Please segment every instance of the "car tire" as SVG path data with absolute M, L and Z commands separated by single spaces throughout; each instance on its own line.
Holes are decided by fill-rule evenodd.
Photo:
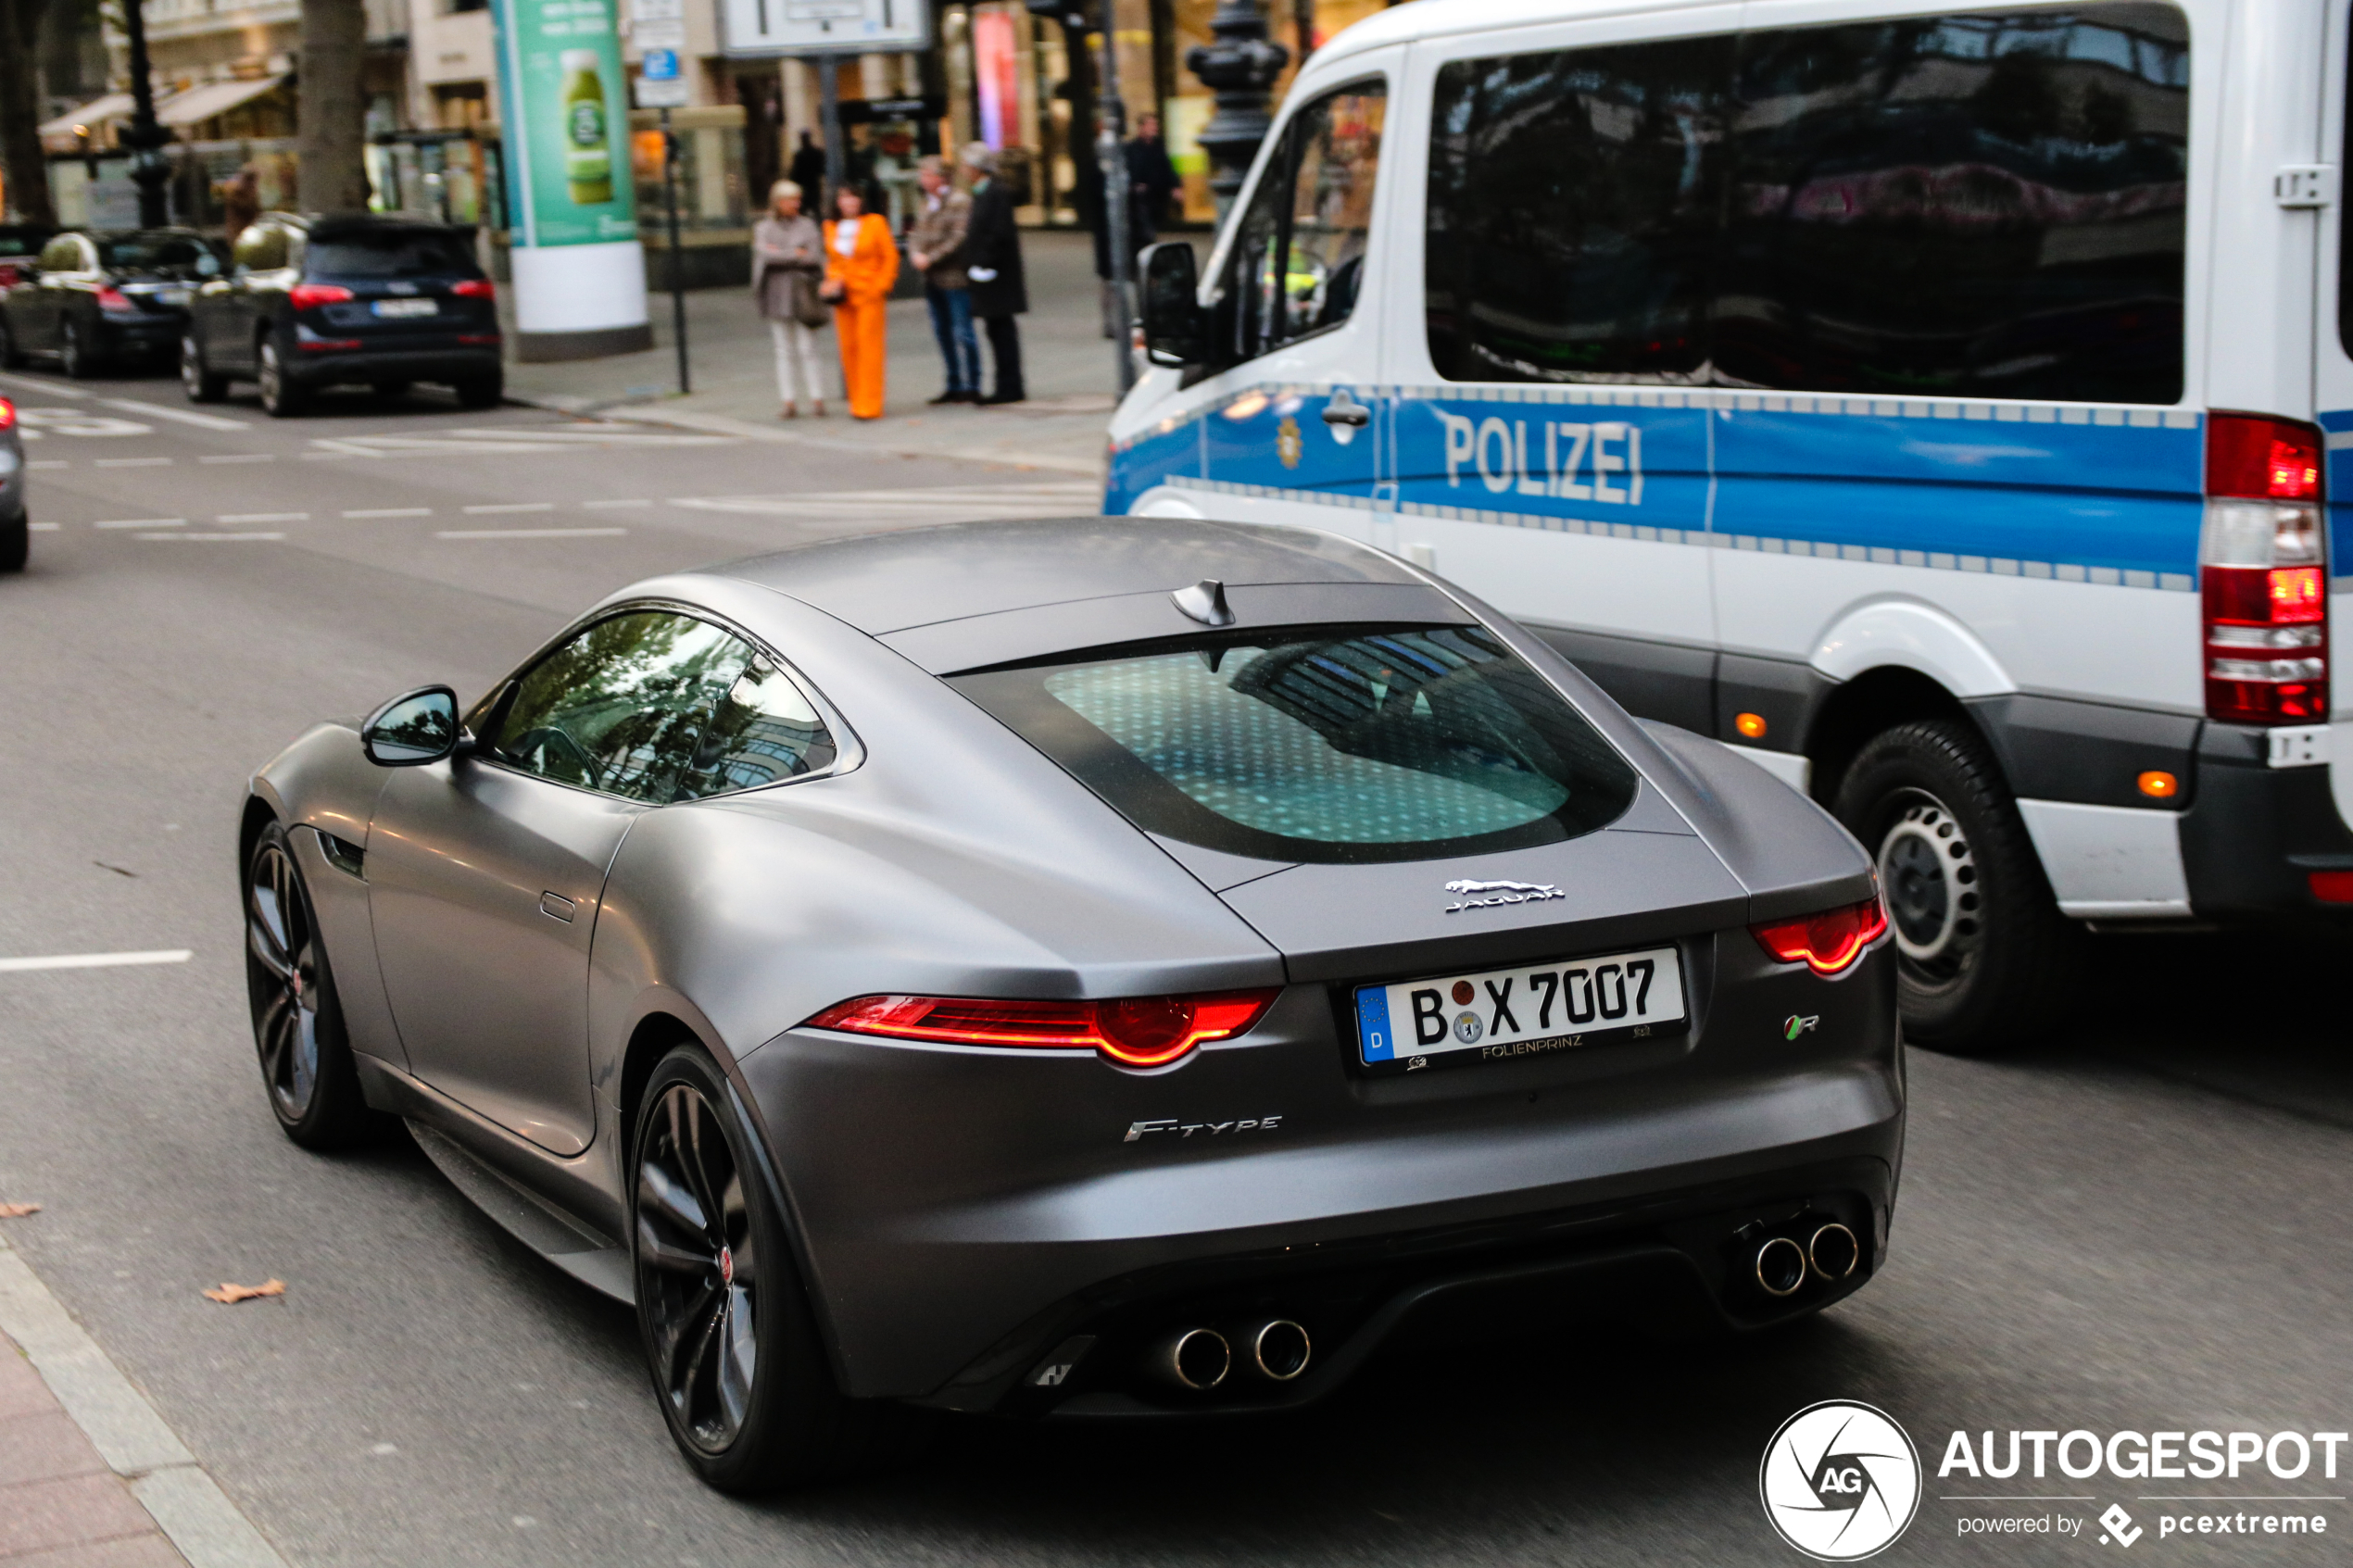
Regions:
M 503 401 L 503 374 L 494 374 L 455 383 L 455 391 L 460 407 L 469 409 L 484 409 L 497 407 Z
M 692 1045 L 673 1048 L 656 1066 L 645 1089 L 630 1154 L 630 1214 L 639 1324 L 658 1403 L 684 1459 L 704 1482 L 724 1492 L 749 1495 L 865 1471 L 904 1451 L 912 1413 L 884 1403 L 850 1399 L 840 1393 L 758 1147 L 725 1078 L 706 1052 Z
M 390 381 L 373 383 L 371 390 L 377 398 L 386 401 L 397 400 L 407 395 L 414 384 L 408 381 Z
M 0 311 L 0 370 L 16 370 L 23 368 L 26 362 L 24 355 L 17 345 L 4 311 Z
M 1945 718 L 1898 724 L 1867 742 L 1839 784 L 1834 812 L 1873 857 L 1888 908 L 1898 960 L 1898 992 L 1906 1041 L 1951 1054 L 1989 1054 L 2026 1043 L 2057 1024 L 2076 933 L 2059 913 L 2023 821 L 1984 739 L 1965 719 Z
M 61 326 L 58 351 L 59 370 L 67 378 L 74 380 L 89 379 L 95 374 L 97 368 L 94 355 L 82 345 L 80 325 L 69 320 Z
M 272 336 L 262 339 L 258 353 L 258 383 L 262 408 L 273 418 L 294 418 L 304 412 L 308 404 L 308 395 L 303 387 L 285 373 L 284 360 L 276 338 Z
M 249 1003 L 265 1087 L 273 1114 L 285 1135 L 306 1148 L 325 1153 L 359 1147 L 372 1140 L 377 1123 L 361 1092 L 332 972 L 310 898 L 286 829 L 273 820 L 258 837 L 245 872 L 245 958 Z
M 13 574 L 22 571 L 28 563 L 30 532 L 29 514 L 20 510 L 14 519 L 0 524 L 0 574 Z
M 201 403 L 218 402 L 225 397 L 228 386 L 227 378 L 210 370 L 206 363 L 201 348 L 192 335 L 182 340 L 180 369 L 184 393 L 191 402 Z

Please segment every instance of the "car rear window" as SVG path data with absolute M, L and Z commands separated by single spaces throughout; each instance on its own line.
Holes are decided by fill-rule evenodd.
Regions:
M 160 275 L 182 277 L 193 275 L 203 257 L 212 254 L 205 241 L 194 236 L 149 236 L 108 237 L 98 242 L 103 267 L 110 272 L 127 275 Z
M 459 236 L 437 231 L 421 230 L 311 239 L 308 247 L 308 271 L 311 276 L 353 279 L 388 279 L 480 275 L 471 245 Z
M 1446 626 L 1255 632 L 1123 648 L 950 677 L 952 684 L 1049 756 L 1143 830 L 1189 843 L 1258 859 L 1319 862 L 1399 861 L 1528 847 L 1579 836 L 1616 820 L 1632 801 L 1639 776 L 1555 689 L 1482 628 Z

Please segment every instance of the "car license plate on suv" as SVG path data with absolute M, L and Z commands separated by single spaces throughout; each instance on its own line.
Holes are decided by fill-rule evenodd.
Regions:
M 380 319 L 390 319 L 429 317 L 437 314 L 437 302 L 430 298 L 389 298 L 374 301 L 371 306 L 372 313 Z
M 1361 1063 L 1369 1073 L 1387 1073 L 1491 1061 L 1683 1033 L 1688 1020 L 1678 949 L 1667 947 L 1358 988 L 1354 994 Z

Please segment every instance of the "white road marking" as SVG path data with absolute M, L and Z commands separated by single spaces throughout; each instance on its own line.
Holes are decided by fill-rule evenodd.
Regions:
M 240 542 L 256 541 L 282 541 L 286 537 L 283 532 L 193 532 L 183 533 L 142 533 L 132 535 L 134 539 L 148 540 L 162 540 L 183 539 L 187 540 Z
M 544 502 L 468 505 L 461 509 L 468 515 L 483 515 L 552 511 L 555 504 Z
M 60 528 L 59 524 L 52 522 L 31 522 L 27 525 L 30 532 L 57 532 Z
M 65 396 L 74 399 L 91 399 L 96 397 L 94 393 L 71 388 L 21 375 L 6 374 L 0 376 L 0 382 L 11 383 L 49 395 Z
M 240 514 L 220 514 L 215 521 L 224 525 L 298 521 L 309 521 L 310 513 L 306 511 Z
M 433 508 L 389 508 L 349 510 L 344 510 L 341 514 L 342 518 L 355 520 L 423 517 L 433 515 Z
M 132 468 L 164 466 L 171 466 L 175 460 L 169 457 L 144 457 L 136 458 L 99 458 L 94 460 L 94 466 L 101 468 Z
M 219 454 L 199 456 L 198 462 L 208 464 L 226 464 L 276 461 L 275 454 Z
M 59 470 L 70 468 L 71 464 L 69 460 L 63 459 L 31 460 L 26 465 L 29 470 Z
M 4 1236 L 0 1238 L 0 1331 L 15 1341 L 60 1405 L 114 1473 L 120 1476 L 192 1568 L 284 1568 L 283 1560 L 228 1498 L 171 1428 L 96 1343 L 69 1315 Z
M 671 504 L 688 508 L 797 518 L 867 519 L 894 518 L 913 521 L 1011 520 L 1070 515 L 1100 507 L 1101 486 L 1074 481 L 1019 485 L 900 489 L 808 495 L 727 495 L 673 499 Z
M 585 445 L 613 445 L 634 446 L 695 446 L 731 444 L 737 438 L 713 434 L 671 433 L 647 430 L 641 426 L 569 424 L 561 426 L 512 426 L 444 432 L 445 436 L 478 441 L 511 441 L 520 439 Z
M 192 410 L 126 398 L 102 398 L 106 406 L 132 413 L 180 422 L 204 429 L 226 431 L 246 431 L 254 428 L 251 422 Z
M 649 507 L 653 504 L 649 499 L 607 499 L 603 500 L 592 500 L 583 503 L 584 509 L 598 509 Z
M 170 528 L 184 526 L 187 520 L 183 518 L 158 518 L 140 520 L 117 520 L 95 521 L 91 526 L 103 530 L 119 529 Z
M 499 530 L 438 531 L 434 536 L 439 539 L 459 540 L 600 537 L 623 535 L 628 530 L 619 527 Z
M 182 963 L 192 959 L 192 949 L 170 949 L 9 958 L 0 958 L 0 972 Z
M 19 411 L 25 436 L 37 438 L 41 433 L 89 437 L 114 437 L 154 433 L 152 426 L 127 420 L 98 415 L 86 408 L 31 408 L 19 405 Z

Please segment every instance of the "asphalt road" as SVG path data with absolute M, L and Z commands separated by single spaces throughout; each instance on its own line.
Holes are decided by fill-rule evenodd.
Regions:
M 0 974 L 0 1198 L 46 1205 L 7 1235 L 294 1564 L 1794 1563 L 1760 1514 L 1756 1465 L 1776 1426 L 1815 1399 L 1860 1398 L 1894 1413 L 1926 1452 L 1928 1500 L 1885 1562 L 2060 1562 L 2108 1551 L 2095 1538 L 1963 1537 L 1957 1493 L 2069 1492 L 2094 1499 L 2011 1508 L 2088 1518 L 2116 1501 L 2152 1525 L 2156 1493 L 2345 1497 L 2353 1480 L 1968 1485 L 1932 1473 L 1954 1429 L 2344 1430 L 2353 1425 L 2353 1077 L 2345 1023 L 2346 944 L 2241 936 L 2145 938 L 2095 947 L 2063 1044 L 1986 1063 L 1914 1053 L 1912 1137 L 1889 1268 L 1869 1288 L 1809 1325 L 1755 1341 L 1694 1348 L 1527 1322 L 1390 1359 L 1326 1409 L 1278 1423 L 1126 1428 L 961 1426 L 913 1468 L 845 1487 L 749 1505 L 703 1491 L 677 1461 L 649 1396 L 628 1315 L 569 1283 L 475 1212 L 405 1140 L 362 1159 L 306 1156 L 274 1130 L 253 1061 L 242 985 L 233 830 L 245 774 L 316 717 L 358 711 L 410 684 L 447 679 L 468 700 L 593 596 L 641 575 L 821 534 L 975 513 L 1084 509 L 1079 490 L 1000 469 L 581 424 L 524 408 L 467 415 L 427 395 L 281 424 L 235 401 L 192 425 L 171 384 L 0 377 L 32 412 L 33 565 L 0 594 L 0 955 L 193 947 L 185 966 Z M 2131 1555 L 2171 1562 L 2343 1562 L 2353 1508 L 2325 1500 L 2326 1539 L 2142 1539 Z M 199 1288 L 277 1276 L 285 1298 L 222 1309 Z

